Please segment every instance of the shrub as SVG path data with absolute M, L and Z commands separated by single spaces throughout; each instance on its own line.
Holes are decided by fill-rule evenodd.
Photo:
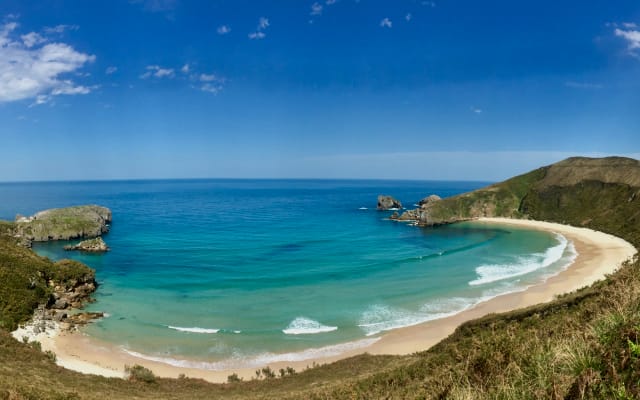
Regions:
M 137 364 L 132 366 L 125 365 L 125 373 L 128 380 L 132 381 L 136 381 L 148 383 L 154 383 L 156 380 L 156 378 L 152 371 L 147 368 Z
M 227 382 L 229 383 L 240 382 L 243 380 L 236 374 L 238 373 L 233 373 L 227 377 Z

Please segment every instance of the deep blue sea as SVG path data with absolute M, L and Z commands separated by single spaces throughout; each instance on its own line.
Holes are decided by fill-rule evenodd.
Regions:
M 450 315 L 499 294 L 520 290 L 562 270 L 576 254 L 571 244 L 558 235 L 503 226 L 467 223 L 435 228 L 422 228 L 388 220 L 389 212 L 375 211 L 377 194 L 392 194 L 410 208 L 426 195 L 435 194 L 445 197 L 485 186 L 477 182 L 450 182 L 322 180 L 179 180 L 175 181 L 144 181 L 13 183 L 0 184 L 0 218 L 12 220 L 18 214 L 29 215 L 43 209 L 83 204 L 100 204 L 113 210 L 112 229 L 104 238 L 112 250 L 102 255 L 63 252 L 64 242 L 36 244 L 33 250 L 52 259 L 71 257 L 94 267 L 100 285 L 90 310 L 107 312 L 107 317 L 84 328 L 87 335 L 116 344 L 134 354 L 175 364 L 215 368 L 257 365 L 276 360 L 293 361 L 333 354 L 370 344 L 386 331 Z

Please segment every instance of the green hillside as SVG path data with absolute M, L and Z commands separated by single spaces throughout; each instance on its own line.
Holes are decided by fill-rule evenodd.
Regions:
M 640 261 L 637 256 L 607 279 L 546 304 L 502 314 L 495 314 L 463 324 L 452 335 L 429 350 L 409 356 L 360 356 L 279 378 L 216 385 L 193 379 L 151 379 L 147 382 L 86 376 L 57 367 L 48 357 L 28 345 L 19 343 L 0 329 L 0 399 L 61 399 L 70 398 L 103 399 L 203 399 L 207 398 L 402 399 L 406 398 L 449 399 L 621 399 L 640 398 Z M 429 225 L 483 216 L 509 216 L 553 221 L 592 228 L 616 235 L 640 248 L 640 161 L 621 158 L 590 159 L 572 158 L 479 190 L 433 203 L 419 210 L 420 222 Z M 28 277 L 55 270 L 55 265 L 6 239 L 0 240 L 0 296 L 3 310 L 12 310 L 4 329 L 24 319 L 33 307 L 46 296 L 46 292 L 29 286 Z

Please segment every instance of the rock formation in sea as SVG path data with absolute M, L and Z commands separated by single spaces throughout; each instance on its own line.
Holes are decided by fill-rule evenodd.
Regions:
M 102 252 L 106 252 L 110 249 L 101 237 L 85 240 L 75 245 L 70 245 L 64 246 L 64 250 L 71 251 L 76 250 L 80 251 L 97 253 Z
M 391 196 L 385 195 L 379 195 L 377 199 L 377 209 L 380 210 L 400 209 L 403 207 L 402 206 L 401 202 Z
M 93 238 L 108 232 L 112 217 L 112 213 L 108 208 L 95 205 L 86 205 L 64 208 L 52 209 L 41 211 L 30 217 L 17 216 L 15 222 L 15 236 L 28 246 L 33 241 L 38 242 L 56 240 L 67 240 L 79 238 Z

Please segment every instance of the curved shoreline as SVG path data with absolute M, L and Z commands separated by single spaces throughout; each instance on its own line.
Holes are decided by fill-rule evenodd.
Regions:
M 361 347 L 332 356 L 292 362 L 278 362 L 269 364 L 275 371 L 288 365 L 299 371 L 312 364 L 328 363 L 366 352 L 372 354 L 409 354 L 427 349 L 448 336 L 462 323 L 488 314 L 509 311 L 552 300 L 555 296 L 587 286 L 616 270 L 621 263 L 635 254 L 637 250 L 627 242 L 614 236 L 584 228 L 577 228 L 565 225 L 537 221 L 500 218 L 482 218 L 472 223 L 487 223 L 528 228 L 560 233 L 573 243 L 578 254 L 574 262 L 564 270 L 541 283 L 533 285 L 522 291 L 498 296 L 480 303 L 455 315 L 383 333 L 376 342 L 366 347 Z M 214 382 L 226 382 L 228 375 L 235 373 L 246 379 L 254 376 L 255 367 L 215 371 L 174 366 L 161 362 L 137 357 L 114 345 L 100 342 L 80 333 L 63 333 L 55 330 L 32 337 L 41 342 L 43 350 L 50 350 L 56 353 L 59 365 L 80 372 L 115 377 L 123 377 L 125 365 L 139 364 L 151 369 L 158 376 L 174 378 L 181 374 Z M 14 337 L 19 338 L 25 333 L 16 331 Z

